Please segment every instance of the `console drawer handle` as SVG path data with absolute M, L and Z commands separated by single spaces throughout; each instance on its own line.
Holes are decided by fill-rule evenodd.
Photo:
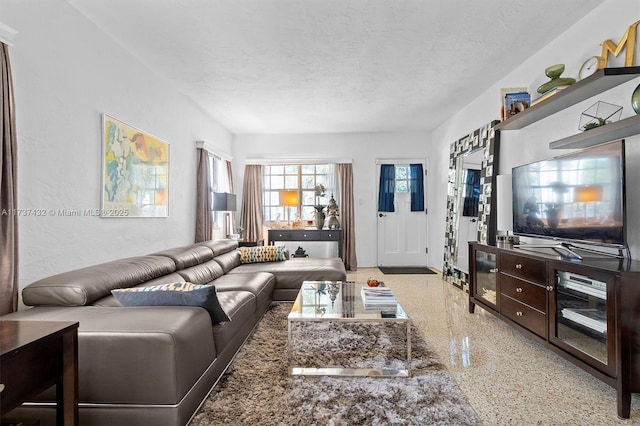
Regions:
M 515 266 L 516 269 L 522 269 L 523 265 L 519 263 L 518 262 Z
M 517 314 L 516 315 L 520 317 L 524 316 L 524 313 L 520 311 L 519 311 L 515 313 Z
M 519 287 L 517 289 L 516 287 L 516 292 L 518 293 L 522 293 L 523 291 L 523 289 Z

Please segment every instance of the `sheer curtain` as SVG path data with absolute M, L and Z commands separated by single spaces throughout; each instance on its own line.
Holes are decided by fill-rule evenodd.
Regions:
M 17 146 L 14 97 L 8 47 L 5 43 L 0 43 L 0 175 L 0 211 L 6 211 L 10 213 L 0 215 L 0 315 L 16 311 L 18 307 L 18 237 L 17 216 L 11 213 L 17 206 Z
M 378 211 L 383 212 L 394 212 L 394 203 L 395 181 L 395 166 L 392 164 L 381 164 L 378 200 Z
M 243 192 L 241 214 L 241 225 L 244 229 L 244 239 L 248 241 L 256 241 L 262 238 L 263 217 L 262 210 L 263 201 L 262 170 L 262 165 L 246 165 L 244 173 Z
M 213 239 L 213 221 L 211 209 L 212 203 L 212 192 L 210 186 L 210 179 L 211 173 L 210 169 L 209 152 L 202 148 L 197 148 L 197 154 L 198 158 L 197 165 L 197 183 L 196 188 L 197 192 L 196 209 L 196 223 L 195 242 L 207 241 Z
M 337 170 L 341 200 L 341 213 L 344 238 L 342 242 L 343 248 L 343 259 L 346 269 L 353 271 L 357 270 L 357 264 L 355 238 L 355 219 L 354 202 L 353 179 L 353 168 L 351 163 L 338 163 Z

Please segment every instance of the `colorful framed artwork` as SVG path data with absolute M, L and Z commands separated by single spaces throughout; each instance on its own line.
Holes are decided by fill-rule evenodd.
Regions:
M 106 114 L 103 114 L 103 189 L 101 217 L 168 217 L 169 185 L 169 144 L 141 130 L 127 124 Z

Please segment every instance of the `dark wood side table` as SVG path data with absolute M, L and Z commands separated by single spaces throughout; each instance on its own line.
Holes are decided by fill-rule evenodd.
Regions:
M 38 321 L 0 321 L 0 363 L 2 367 L 0 371 L 0 414 L 3 415 L 55 384 L 57 404 L 56 411 L 56 425 L 79 425 L 78 400 L 78 322 Z
M 255 241 L 242 240 L 238 240 L 238 247 L 249 247 L 262 246 L 264 245 L 264 241 L 265 240 L 262 239 Z

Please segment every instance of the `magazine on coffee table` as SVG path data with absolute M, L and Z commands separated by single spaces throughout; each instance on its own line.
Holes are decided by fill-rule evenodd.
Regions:
M 362 287 L 361 291 L 361 295 L 363 303 L 366 307 L 373 305 L 392 305 L 397 304 L 397 300 L 389 288 L 385 287 Z

